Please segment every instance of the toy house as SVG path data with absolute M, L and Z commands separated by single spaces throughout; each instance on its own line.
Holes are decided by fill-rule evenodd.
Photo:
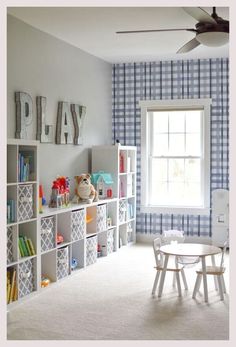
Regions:
M 106 173 L 102 171 L 98 171 L 100 172 L 93 173 L 91 176 L 92 183 L 97 191 L 98 193 L 98 197 L 101 198 L 107 198 L 107 197 L 111 198 L 112 196 L 112 186 L 114 182 L 110 173 Z

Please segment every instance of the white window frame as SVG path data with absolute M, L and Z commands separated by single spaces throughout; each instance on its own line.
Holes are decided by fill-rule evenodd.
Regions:
M 175 100 L 140 100 L 139 105 L 141 108 L 141 213 L 155 213 L 178 214 L 209 215 L 210 211 L 210 106 L 213 100 L 209 99 L 179 99 Z M 171 110 L 179 109 L 197 109 L 202 108 L 203 112 L 202 128 L 203 134 L 203 138 L 202 140 L 203 144 L 202 148 L 203 152 L 203 163 L 201 163 L 202 172 L 201 173 L 202 191 L 204 192 L 203 201 L 203 206 L 199 207 L 180 206 L 164 206 L 150 205 L 148 202 L 148 196 L 150 187 L 148 183 L 149 171 L 149 150 L 150 142 L 149 144 L 150 137 L 149 135 L 148 112 L 152 111 Z

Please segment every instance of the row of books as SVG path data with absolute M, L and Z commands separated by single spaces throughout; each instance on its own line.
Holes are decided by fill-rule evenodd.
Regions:
M 15 201 L 12 199 L 8 199 L 7 202 L 7 223 L 14 223 L 16 220 L 16 201 Z
M 17 300 L 18 292 L 17 288 L 16 275 L 16 268 L 12 268 L 12 269 L 7 270 L 7 304 L 11 303 L 12 302 Z
M 25 182 L 30 180 L 31 179 L 30 175 L 33 169 L 32 167 L 33 165 L 33 157 L 32 153 L 25 152 L 27 153 L 19 153 L 18 164 L 18 181 L 21 182 Z
M 19 239 L 19 252 L 21 257 L 32 256 L 36 254 L 35 251 L 34 246 L 31 240 L 25 236 L 21 236 L 20 234 Z

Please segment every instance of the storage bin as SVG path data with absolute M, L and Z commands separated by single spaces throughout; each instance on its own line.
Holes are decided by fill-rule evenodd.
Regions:
M 18 221 L 24 221 L 32 218 L 34 213 L 33 208 L 33 184 L 26 184 L 24 185 L 19 185 L 18 188 Z
M 126 221 L 127 209 L 127 201 L 125 200 L 120 200 L 119 203 L 119 222 L 121 223 Z
M 51 249 L 55 248 L 56 242 L 55 243 L 56 224 L 55 216 L 51 216 L 47 217 L 41 218 L 41 252 L 44 252 Z
M 19 289 L 18 294 L 19 292 L 19 298 L 21 298 L 29 294 L 35 290 L 34 277 L 35 270 L 34 267 L 34 263 L 33 259 L 29 259 L 19 264 Z
M 107 229 L 107 215 L 106 204 L 102 204 L 104 205 L 98 205 L 97 208 L 97 232 L 99 232 L 103 231 Z
M 109 254 L 113 252 L 114 250 L 114 229 L 111 229 L 107 231 L 107 254 Z
M 97 236 L 92 236 L 94 237 L 87 238 L 86 241 L 86 264 L 87 266 L 92 264 L 96 262 L 97 258 Z
M 9 264 L 14 261 L 13 250 L 13 227 L 8 227 L 7 230 L 7 264 Z
M 86 229 L 85 220 L 85 210 L 83 209 L 81 210 L 77 210 L 72 212 L 71 215 L 71 239 L 72 241 L 76 241 L 84 238 L 85 236 Z
M 60 279 L 69 275 L 69 249 L 67 245 L 66 247 L 60 248 L 57 251 L 57 279 Z

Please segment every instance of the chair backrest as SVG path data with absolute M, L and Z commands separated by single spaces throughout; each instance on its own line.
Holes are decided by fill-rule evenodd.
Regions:
M 163 256 L 161 252 L 160 251 L 161 243 L 162 245 L 161 238 L 158 237 L 153 240 L 153 249 L 156 262 L 156 266 L 161 266 L 163 263 Z
M 226 250 L 228 244 L 228 240 L 227 239 L 224 243 L 221 255 L 221 259 L 220 266 L 223 267 L 224 265 L 224 258 Z
M 172 229 L 174 230 L 169 230 L 163 231 L 162 238 L 162 243 L 165 244 L 169 244 L 173 242 L 182 243 L 183 243 L 185 239 L 184 234 L 184 232 L 180 230 L 176 230 Z
M 180 236 L 180 237 L 184 236 L 184 231 L 180 230 L 172 229 L 167 230 L 163 231 L 163 232 L 162 236 L 165 237 L 171 237 Z

